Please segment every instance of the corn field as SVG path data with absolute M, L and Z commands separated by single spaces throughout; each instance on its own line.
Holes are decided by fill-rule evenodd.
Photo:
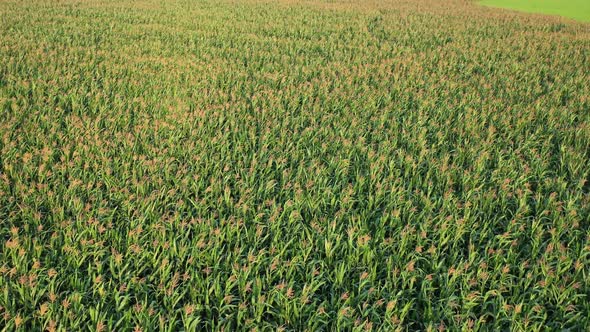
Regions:
M 232 0 L 0 0 L 0 330 L 9 331 L 538 331 L 555 330 L 588 331 L 590 323 L 590 24 L 482 7 L 469 0 L 358 0 Z

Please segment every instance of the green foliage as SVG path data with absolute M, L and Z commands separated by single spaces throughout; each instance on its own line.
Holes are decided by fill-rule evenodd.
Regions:
M 585 22 L 590 22 L 590 1 L 584 0 L 482 0 L 480 3 L 487 6 L 511 9 L 532 13 L 538 13 L 550 15 L 557 15 Z
M 364 1 L 281 0 L 277 2 L 235 1 L 7 0 L 0 3 L 0 325 L 6 330 L 44 331 L 310 330 L 584 330 L 590 326 L 590 61 L 590 32 L 587 25 L 572 23 L 556 24 L 541 17 L 510 16 L 462 0 Z

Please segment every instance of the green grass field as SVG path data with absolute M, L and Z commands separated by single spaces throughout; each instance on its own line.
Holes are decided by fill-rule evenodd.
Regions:
M 590 324 L 590 34 L 587 24 L 486 8 L 466 0 L 325 1 L 319 0 L 168 0 L 0 0 L 0 331 L 587 331 Z
M 480 2 L 482 5 L 501 8 L 512 9 L 525 12 L 553 15 L 557 15 L 585 22 L 590 22 L 590 1 L 586 0 L 484 0 Z

